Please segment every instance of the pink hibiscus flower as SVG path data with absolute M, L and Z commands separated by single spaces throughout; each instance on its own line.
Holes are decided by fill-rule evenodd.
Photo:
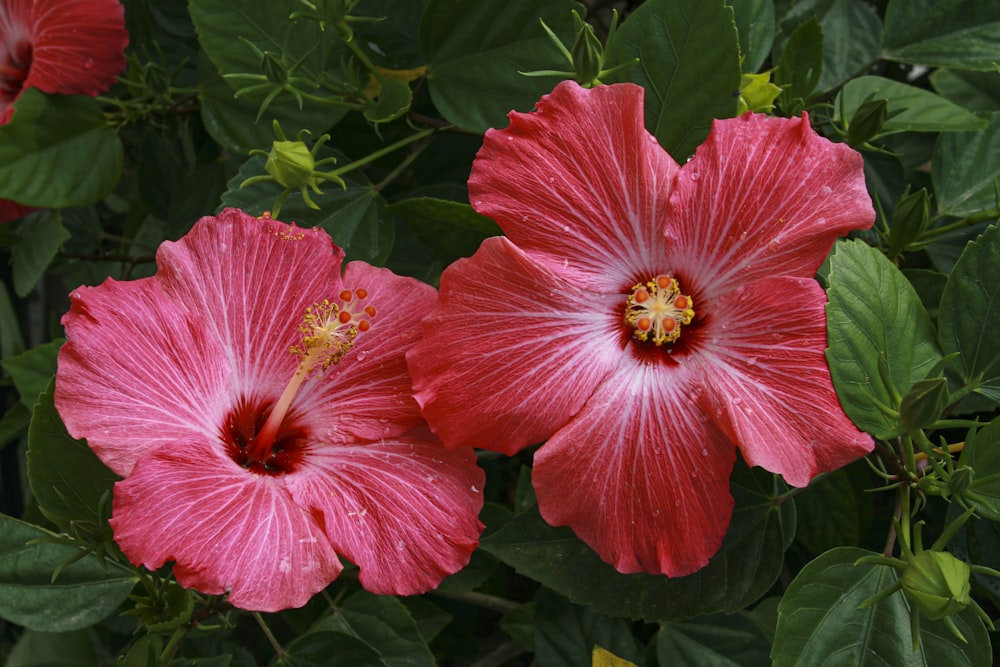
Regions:
M 535 453 L 533 479 L 541 515 L 552 525 L 566 525 L 620 571 L 687 575 L 704 566 L 720 546 L 733 510 L 728 481 L 738 447 L 747 462 L 780 474 L 792 485 L 805 486 L 816 473 L 832 470 L 870 451 L 874 443 L 848 420 L 836 399 L 825 358 L 825 295 L 813 276 L 838 235 L 873 224 L 874 215 L 864 182 L 860 155 L 813 134 L 807 119 L 783 119 L 752 115 L 715 122 L 709 137 L 690 161 L 680 168 L 643 127 L 643 89 L 627 83 L 586 89 L 564 81 L 530 113 L 511 113 L 509 128 L 489 131 L 474 164 L 468 187 L 474 208 L 497 221 L 507 236 L 487 239 L 473 257 L 456 262 L 443 273 L 439 303 L 423 324 L 424 338 L 408 355 L 418 401 L 432 429 L 451 447 L 472 445 L 511 454 L 534 442 L 548 441 Z
M 348 263 L 341 276 L 342 252 L 321 229 L 303 229 L 229 208 L 216 217 L 202 218 L 182 240 L 160 246 L 156 276 L 125 283 L 109 279 L 98 287 L 78 287 L 63 322 L 69 339 L 59 354 L 55 402 L 72 436 L 85 439 L 103 462 L 125 479 L 115 485 L 111 523 L 117 543 L 132 562 L 154 570 L 170 560 L 178 582 L 208 594 L 228 593 L 232 605 L 269 612 L 302 605 L 343 570 L 338 553 L 358 564 L 361 584 L 372 593 L 413 594 L 428 591 L 466 564 L 478 541 L 484 477 L 471 451 L 448 452 L 427 430 L 411 395 L 404 355 L 417 339 L 417 323 L 436 301 L 432 287 L 360 262 Z
M 46 93 L 72 95 L 77 94 L 94 96 L 108 89 L 124 69 L 126 62 L 123 52 L 129 40 L 124 23 L 124 9 L 118 0 L 0 0 L 0 124 L 6 123 L 13 112 L 12 106 L 25 88 L 34 87 Z

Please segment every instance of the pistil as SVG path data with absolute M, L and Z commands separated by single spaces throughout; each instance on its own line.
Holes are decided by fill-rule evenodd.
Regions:
M 690 324 L 694 316 L 693 302 L 690 296 L 682 294 L 677 280 L 667 275 L 659 275 L 651 281 L 634 285 L 632 292 L 627 298 L 625 321 L 633 330 L 633 336 L 640 341 L 650 341 L 658 346 L 676 341 L 681 336 L 681 326 Z

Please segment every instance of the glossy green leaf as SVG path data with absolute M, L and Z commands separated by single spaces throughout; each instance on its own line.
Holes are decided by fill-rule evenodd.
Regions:
M 996 71 L 981 72 L 956 70 L 942 68 L 930 74 L 930 80 L 936 92 L 947 99 L 973 112 L 989 112 L 1000 111 L 1000 72 Z
M 421 41 L 428 64 L 428 79 L 431 98 L 439 111 L 449 121 L 470 132 L 482 133 L 488 128 L 506 126 L 506 114 L 512 110 L 529 111 L 543 94 L 548 93 L 559 80 L 558 76 L 527 77 L 519 72 L 551 70 L 569 71 L 570 66 L 539 23 L 540 19 L 567 43 L 572 43 L 573 35 L 571 10 L 586 13 L 580 4 L 568 0 L 551 0 L 541 3 L 531 0 L 428 0 L 421 24 Z
M 31 409 L 19 401 L 6 411 L 0 421 L 0 449 L 21 436 L 26 432 L 31 418 Z
M 774 0 L 741 0 L 734 2 L 728 2 L 734 13 L 734 19 L 738 34 L 741 55 L 743 59 L 742 68 L 743 73 L 757 73 L 770 54 L 777 28 L 776 24 Z
M 965 383 L 977 385 L 976 391 L 996 402 L 1000 402 L 1000 337 L 996 336 L 1000 322 L 1000 228 L 994 224 L 976 240 L 968 245 L 956 264 L 945 287 L 939 311 L 939 322 L 942 350 L 945 354 L 960 352 L 956 364 L 961 370 L 961 378 Z
M 770 643 L 758 627 L 748 618 L 740 614 L 714 614 L 686 621 L 669 623 L 662 626 L 655 639 L 656 652 L 660 666 L 681 667 L 755 667 L 768 664 Z
M 93 624 L 112 614 L 125 599 L 137 580 L 133 570 L 107 560 L 105 568 L 94 555 L 89 555 L 64 568 L 54 583 L 50 580 L 55 569 L 80 553 L 75 546 L 46 542 L 26 544 L 32 540 L 53 538 L 54 534 L 32 525 L 0 514 L 0 617 L 31 629 L 52 632 L 61 632 L 83 628 Z
M 337 613 L 322 620 L 314 629 L 318 631 L 332 631 L 355 637 L 375 651 L 379 658 L 378 664 L 403 667 L 434 667 L 436 663 L 415 622 L 406 608 L 397 598 L 390 596 L 378 596 L 362 591 L 353 595 L 340 605 Z
M 758 469 L 750 471 L 737 469 L 731 487 L 736 503 L 732 522 L 721 549 L 705 568 L 689 576 L 677 578 L 639 574 L 623 575 L 605 563 L 567 528 L 554 528 L 545 523 L 534 505 L 516 515 L 512 521 L 495 533 L 481 540 L 482 547 L 521 573 L 564 595 L 577 604 L 586 605 L 601 613 L 650 620 L 670 620 L 719 611 L 731 612 L 749 605 L 768 590 L 780 571 L 786 538 L 794 532 L 794 505 L 787 501 L 775 508 L 773 476 Z
M 323 194 L 310 193 L 311 198 L 320 207 L 319 211 L 308 207 L 299 191 L 293 191 L 281 206 L 279 219 L 306 227 L 319 226 L 329 232 L 335 243 L 345 249 L 349 260 L 362 260 L 375 264 L 383 263 L 391 250 L 394 232 L 393 217 L 384 199 L 359 172 L 345 174 L 346 190 L 331 181 L 322 185 Z M 229 183 L 227 192 L 222 196 L 222 205 L 236 207 L 252 215 L 259 215 L 271 209 L 284 188 L 273 182 L 260 182 L 241 189 L 240 184 L 249 177 L 264 174 L 265 155 L 256 155 L 243 164 L 238 173 Z M 326 168 L 331 169 L 350 163 L 349 159 L 334 151 L 322 150 L 318 157 L 337 156 L 338 163 Z
M 842 123 L 849 122 L 859 108 L 868 100 L 887 99 L 887 119 L 881 128 L 886 133 L 910 131 L 915 132 L 940 132 L 978 130 L 986 128 L 987 122 L 965 109 L 930 91 L 900 82 L 876 76 L 864 76 L 849 81 L 842 89 L 835 102 L 836 119 Z
M 412 101 L 412 93 L 408 84 L 402 80 L 389 78 L 383 82 L 374 104 L 366 108 L 363 115 L 369 121 L 373 123 L 389 122 L 404 115 L 410 108 Z
M 13 260 L 13 284 L 15 292 L 18 296 L 25 297 L 35 287 L 56 256 L 63 243 L 71 237 L 68 231 L 63 227 L 58 210 L 46 210 L 31 215 L 21 227 L 22 238 L 12 250 Z
M 997 191 L 1000 181 L 1000 112 L 989 115 L 989 123 L 985 130 L 976 132 L 950 133 L 942 136 L 939 140 L 932 164 L 932 172 L 937 205 L 941 212 L 958 217 L 964 217 L 999 206 Z
M 72 533 L 71 522 L 83 520 L 102 525 L 106 518 L 99 516 L 97 509 L 102 496 L 109 493 L 119 478 L 102 463 L 84 441 L 70 437 L 54 405 L 52 383 L 40 396 L 34 408 L 28 435 L 28 476 L 34 496 L 45 515 L 67 533 Z
M 896 582 L 898 573 L 893 568 L 881 565 L 853 565 L 856 560 L 871 553 L 858 548 L 842 547 L 827 552 L 804 567 L 789 586 L 779 606 L 779 620 L 771 656 L 775 667 L 793 667 L 804 665 L 819 667 L 845 666 L 870 667 L 926 667 L 930 665 L 947 665 L 951 667 L 985 667 L 992 662 L 988 635 L 982 621 L 969 609 L 954 617 L 954 621 L 969 643 L 965 645 L 940 622 L 921 619 L 921 644 L 917 651 L 913 650 L 908 605 L 902 593 L 897 592 L 872 607 L 859 609 L 860 604 Z
M 992 70 L 1000 52 L 1000 4 L 991 0 L 892 0 L 886 9 L 885 24 L 884 57 L 891 60 L 919 65 L 951 67 L 962 69 L 986 71 Z
M 18 355 L 0 361 L 0 365 L 11 377 L 21 397 L 21 402 L 29 408 L 33 408 L 40 394 L 48 388 L 56 371 L 56 362 L 63 340 L 59 339 L 37 346 Z
M 606 52 L 607 64 L 610 68 L 639 57 L 640 62 L 609 77 L 615 81 L 630 81 L 645 87 L 645 126 L 678 162 L 683 163 L 706 138 L 713 118 L 728 118 L 735 114 L 740 84 L 739 41 L 731 9 L 718 3 L 708 3 L 697 0 L 647 0 L 624 21 Z
M 357 22 L 352 26 L 356 40 L 363 46 L 375 65 L 397 70 L 415 68 L 426 64 L 420 45 L 418 32 L 415 28 L 419 23 L 427 0 L 366 0 L 358 8 L 358 13 L 372 17 L 378 17 L 383 20 Z
M 916 292 L 899 270 L 881 253 L 860 241 L 847 241 L 836 244 L 831 260 L 827 308 L 828 346 L 827 355 L 835 388 L 846 413 L 859 428 L 880 437 L 889 437 L 897 433 L 897 419 L 887 411 L 898 409 L 899 400 L 917 380 L 923 379 L 940 358 L 931 321 Z
M 622 658 L 638 664 L 642 658 L 639 643 L 631 633 L 627 624 L 621 619 L 614 619 L 586 608 L 574 605 L 565 598 L 542 588 L 536 597 L 534 628 L 534 652 L 539 664 L 548 667 L 576 667 L 580 665 L 589 665 L 594 647 L 599 646 Z
M 48 96 L 33 88 L 28 88 L 22 92 L 15 106 L 16 111 L 10 122 L 0 128 L 0 198 L 11 199 L 25 205 L 52 208 L 59 208 L 88 205 L 98 201 L 110 192 L 118 182 L 123 166 L 123 147 L 114 128 L 108 126 L 99 104 L 87 96 Z

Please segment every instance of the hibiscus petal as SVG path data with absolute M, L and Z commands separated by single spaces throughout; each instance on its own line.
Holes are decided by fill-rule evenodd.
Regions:
M 443 273 L 438 304 L 422 326 L 423 338 L 407 355 L 417 400 L 432 428 L 449 447 L 476 446 L 510 454 L 550 436 L 578 411 L 601 380 L 619 363 L 624 345 L 622 321 L 623 302 L 618 295 L 603 295 L 585 291 L 524 253 L 505 238 L 488 238 L 472 258 L 457 261 Z
M 875 216 L 865 186 L 862 156 L 845 145 L 832 143 L 812 132 L 807 117 L 788 119 L 745 114 L 739 118 L 715 121 L 707 141 L 697 149 L 695 157 L 681 168 L 670 202 L 665 229 L 670 270 L 685 277 L 685 286 L 704 298 L 711 298 L 736 286 L 769 275 L 813 276 L 839 235 L 871 226 Z
M 300 342 L 299 326 L 307 308 L 324 299 L 335 300 L 341 290 L 340 267 L 343 253 L 323 230 L 292 227 L 268 218 L 256 218 L 236 209 L 226 209 L 216 217 L 202 217 L 179 242 L 162 244 L 157 255 L 159 270 L 156 277 L 174 299 L 202 315 L 232 361 L 235 398 L 250 386 L 262 397 L 276 399 L 295 371 L 300 360 L 288 350 Z
M 0 199 L 0 223 L 8 222 L 19 219 L 39 209 L 32 207 L 27 207 L 10 200 Z
M 573 81 L 564 81 L 539 101 L 535 113 L 511 112 L 508 129 L 488 131 L 474 164 L 469 181 L 470 200 L 477 211 L 493 218 L 516 245 L 579 285 L 604 291 L 621 291 L 662 271 L 662 223 L 677 165 L 644 128 L 643 88 L 629 84 L 584 89 Z
M 533 482 L 542 516 L 552 525 L 568 525 L 607 562 L 623 573 L 645 572 L 679 577 L 703 568 L 718 550 L 729 525 L 734 502 L 729 492 L 729 478 L 735 459 L 735 447 L 697 410 L 693 410 L 687 388 L 696 386 L 697 376 L 683 367 L 631 360 L 605 381 L 577 417 L 542 446 L 534 457 Z
M 96 95 L 110 88 L 126 65 L 124 50 L 129 41 L 124 21 L 124 8 L 118 0 L 34 0 L 32 12 L 32 58 L 31 67 L 22 87 L 35 87 L 47 93 Z
M 368 298 L 360 304 L 375 306 L 376 312 L 369 331 L 360 333 L 355 340 L 353 349 L 336 365 L 300 392 L 293 406 L 310 420 L 318 433 L 327 433 L 326 441 L 353 439 L 375 440 L 400 435 L 414 428 L 423 421 L 413 394 L 404 354 L 417 343 L 420 320 L 432 310 L 436 300 L 436 290 L 415 279 L 397 276 L 387 269 L 376 268 L 361 262 L 351 262 L 345 269 L 343 284 L 346 290 L 367 290 Z
M 109 279 L 99 287 L 81 287 L 71 293 L 71 309 L 62 319 L 69 339 L 59 353 L 55 403 L 71 435 L 86 439 L 104 463 L 121 476 L 129 475 L 137 459 L 156 448 L 192 434 L 216 435 L 228 405 L 230 370 L 218 341 L 211 336 L 202 318 L 175 303 L 162 292 L 154 278 L 123 283 Z
M 468 449 L 450 452 L 424 431 L 394 440 L 354 446 L 329 447 L 313 451 L 306 470 L 286 478 L 289 489 L 297 503 L 323 519 L 331 544 L 360 568 L 359 579 L 366 590 L 379 594 L 412 595 L 435 589 L 444 577 L 466 566 L 483 528 L 477 517 L 483 503 L 484 472 L 476 466 L 474 453 Z
M 133 563 L 154 570 L 173 559 L 173 571 L 179 583 L 207 594 L 229 593 L 229 602 L 243 609 L 271 612 L 301 606 L 333 580 L 343 568 L 323 531 L 321 518 L 293 502 L 280 477 L 254 475 L 233 463 L 206 439 L 192 438 L 163 447 L 140 460 L 131 476 L 115 485 L 111 524 L 118 544 Z
M 711 370 L 704 373 L 706 410 L 713 414 L 715 423 L 739 446 L 746 461 L 782 475 L 788 483 L 802 488 L 818 473 L 834 470 L 873 450 L 872 438 L 858 430 L 844 413 L 834 391 L 824 351 L 826 345 L 825 294 L 813 279 L 777 277 L 746 285 L 727 295 L 716 308 L 710 331 L 706 332 L 701 349 L 703 361 Z

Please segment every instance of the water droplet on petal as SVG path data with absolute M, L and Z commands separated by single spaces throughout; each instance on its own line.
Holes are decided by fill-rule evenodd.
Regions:
M 94 65 L 94 59 L 89 57 L 85 59 L 83 63 L 83 67 L 88 70 L 93 69 Z
M 707 457 L 709 453 L 707 449 L 708 448 L 702 448 L 701 453 L 703 457 Z
M 700 177 L 700 176 L 697 172 L 693 172 L 689 174 L 689 178 L 693 181 L 697 181 Z

